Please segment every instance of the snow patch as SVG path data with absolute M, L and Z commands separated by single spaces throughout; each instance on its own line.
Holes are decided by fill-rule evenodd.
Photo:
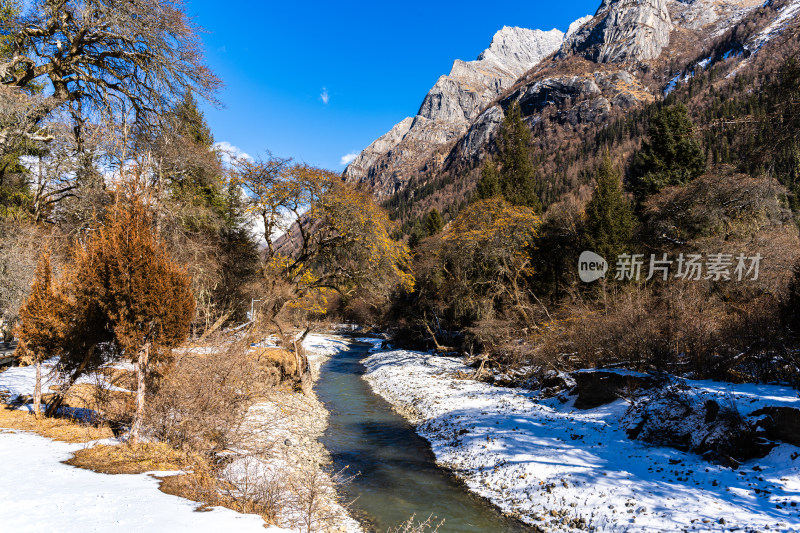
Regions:
M 458 359 L 408 351 L 379 352 L 365 360 L 366 378 L 375 391 L 412 419 L 421 435 L 429 440 L 439 463 L 452 469 L 473 491 L 489 499 L 504 511 L 518 513 L 529 523 L 538 524 L 549 531 L 593 528 L 601 532 L 643 532 L 685 530 L 706 531 L 728 531 L 735 528 L 800 532 L 800 508 L 791 506 L 800 492 L 800 449 L 783 443 L 762 459 L 747 462 L 737 471 L 706 462 L 697 455 L 629 440 L 621 423 L 630 404 L 623 400 L 586 411 L 575 410 L 573 399 L 563 396 L 540 401 L 532 391 L 504 388 L 458 378 L 473 371 Z M 798 391 L 772 386 L 719 384 L 711 382 L 693 383 L 710 394 L 732 395 L 740 402 L 756 405 L 770 401 L 795 406 Z
M 244 515 L 231 510 L 216 507 L 202 513 L 195 512 L 199 504 L 185 499 L 163 493 L 158 490 L 159 480 L 147 474 L 129 475 L 106 475 L 62 464 L 85 445 L 56 442 L 33 434 L 21 432 L 0 431 L 0 485 L 6 488 L 0 508 L 0 522 L 4 531 L 25 532 L 53 531 L 82 533 L 88 531 L 109 531 L 132 532 L 162 531 L 200 533 L 223 531 L 290 533 L 286 530 L 272 527 L 265 529 L 263 520 L 258 515 Z M 170 472 L 157 472 L 158 476 L 170 475 Z

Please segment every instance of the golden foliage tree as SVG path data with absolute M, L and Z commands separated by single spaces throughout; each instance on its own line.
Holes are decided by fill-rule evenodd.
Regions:
M 264 267 L 267 294 L 269 301 L 266 311 L 268 318 L 273 318 L 287 305 L 306 307 L 320 311 L 314 301 L 327 290 L 334 290 L 346 295 L 359 288 L 385 294 L 398 285 L 410 290 L 414 283 L 410 270 L 410 255 L 407 247 L 392 238 L 393 224 L 383 210 L 375 204 L 371 196 L 346 184 L 334 173 L 305 165 L 291 165 L 288 160 L 270 158 L 262 161 L 241 161 L 238 166 L 237 181 L 247 193 L 249 200 L 249 211 L 263 223 L 263 238 L 265 242 Z
M 472 203 L 449 224 L 440 238 L 432 240 L 420 254 L 424 257 L 417 262 L 420 281 L 420 302 L 438 315 L 446 315 L 458 326 L 465 326 L 478 321 L 491 319 L 503 313 L 528 324 L 531 320 L 527 295 L 527 280 L 533 273 L 531 254 L 541 221 L 534 209 L 523 206 L 514 206 L 499 197 Z

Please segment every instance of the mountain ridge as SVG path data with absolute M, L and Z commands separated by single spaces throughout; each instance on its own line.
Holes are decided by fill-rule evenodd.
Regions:
M 725 44 L 726 40 L 738 40 L 775 22 L 755 15 L 765 11 L 767 17 L 798 17 L 793 7 L 798 0 L 773 0 L 762 6 L 759 0 L 603 0 L 595 15 L 574 22 L 558 47 L 510 83 L 504 81 L 501 90 L 488 95 L 459 117 L 452 107 L 445 115 L 453 120 L 442 120 L 442 115 L 417 116 L 406 118 L 362 153 L 361 166 L 353 164 L 345 170 L 344 179 L 368 187 L 390 210 L 395 218 L 407 223 L 434 206 L 443 211 L 466 200 L 475 184 L 480 163 L 494 152 L 494 137 L 509 105 L 518 102 L 530 127 L 537 130 L 534 143 L 554 149 L 552 138 L 591 136 L 624 114 L 666 97 L 668 86 L 685 82 L 697 68 L 704 69 L 715 62 L 709 58 L 719 56 L 719 61 L 745 61 L 758 49 Z M 542 193 L 551 196 L 545 203 L 556 200 L 561 189 Z M 741 51 L 726 55 L 720 46 L 733 47 Z M 660 30 L 653 28 L 653 16 L 664 26 Z M 434 88 L 445 82 L 455 83 L 444 75 Z M 423 103 L 433 97 L 433 89 Z M 549 154 L 535 157 L 557 157 Z M 574 186 L 576 177 L 569 177 Z

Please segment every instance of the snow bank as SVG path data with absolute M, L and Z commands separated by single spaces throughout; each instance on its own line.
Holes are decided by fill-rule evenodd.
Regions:
M 0 373 L 0 396 L 7 396 L 6 401 L 12 402 L 20 396 L 32 396 L 35 385 L 35 366 L 31 365 L 23 367 L 12 367 Z M 49 392 L 51 387 L 55 387 L 58 383 L 54 368 L 59 358 L 52 358 L 42 363 L 42 392 L 45 394 Z M 129 392 L 128 390 L 109 383 L 103 376 L 94 373 L 80 377 L 75 384 L 87 384 L 98 385 L 107 390 Z M 125 360 L 109 366 L 109 368 L 129 369 L 127 365 L 133 366 Z
M 737 471 L 703 461 L 700 457 L 668 448 L 654 447 L 628 439 L 620 423 L 629 404 L 622 400 L 587 411 L 577 411 L 566 397 L 538 400 L 531 391 L 503 388 L 455 377 L 456 372 L 472 372 L 457 359 L 406 351 L 393 351 L 374 354 L 365 361 L 367 382 L 401 412 L 412 418 L 422 436 L 429 440 L 439 463 L 452 469 L 475 492 L 491 500 L 504 511 L 553 531 L 570 531 L 593 527 L 602 532 L 709 531 L 729 531 L 735 528 L 800 532 L 800 447 L 780 445 L 763 459 L 747 462 Z M 797 391 L 765 386 L 725 386 L 708 381 L 697 384 L 716 394 L 732 395 L 756 405 L 766 401 L 793 405 L 797 398 Z
M 162 531 L 199 533 L 223 531 L 288 533 L 287 529 L 271 528 L 265 529 L 263 520 L 258 515 L 246 515 L 222 508 L 214 508 L 207 512 L 196 512 L 198 504 L 179 497 L 168 495 L 158 490 L 158 479 L 147 474 L 131 475 L 105 475 L 61 464 L 84 445 L 57 442 L 28 433 L 1 431 L 0 436 L 0 485 L 5 489 L 0 500 L 0 522 L 4 531 L 25 532 L 57 531 L 66 533 L 70 532 L 103 531 L 136 532 Z M 156 472 L 154 476 L 170 474 Z

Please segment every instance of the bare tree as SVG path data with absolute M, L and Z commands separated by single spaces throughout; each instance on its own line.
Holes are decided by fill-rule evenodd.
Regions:
M 36 0 L 19 16 L 13 16 L 1 21 L 6 33 L 14 36 L 0 65 L 0 79 L 5 86 L 29 89 L 33 83 L 44 83 L 52 94 L 52 106 L 68 104 L 76 119 L 76 134 L 80 134 L 81 120 L 98 112 L 118 117 L 131 115 L 139 124 L 157 124 L 162 113 L 188 90 L 211 100 L 220 83 L 203 62 L 202 47 L 197 28 L 185 13 L 181 0 L 133 0 L 122 2 L 107 0 Z M 47 105 L 40 112 L 48 114 Z

